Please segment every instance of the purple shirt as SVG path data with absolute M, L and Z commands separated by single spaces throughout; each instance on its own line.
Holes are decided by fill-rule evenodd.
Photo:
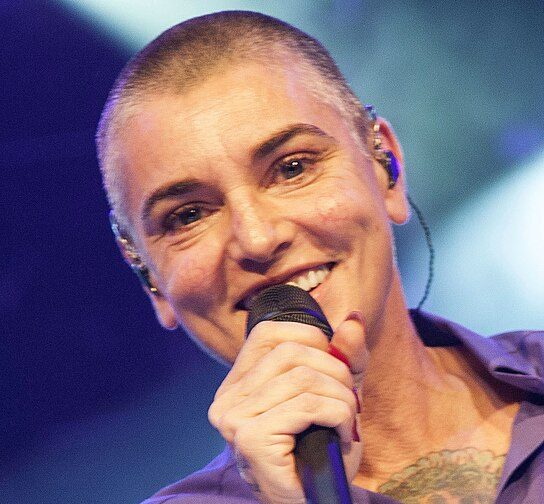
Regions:
M 484 338 L 459 325 L 422 312 L 411 312 L 420 337 L 426 346 L 454 346 L 461 345 L 477 359 L 497 379 L 527 392 L 514 421 L 511 444 L 503 469 L 502 475 L 497 491 L 496 504 L 535 504 L 544 502 L 544 331 L 520 331 L 501 334 L 488 338 Z M 222 503 L 237 504 L 258 502 L 249 486 L 240 478 L 229 446 L 206 467 L 182 480 L 163 489 L 142 504 L 218 504 Z M 352 486 L 353 504 L 384 504 L 398 502 L 385 496 Z

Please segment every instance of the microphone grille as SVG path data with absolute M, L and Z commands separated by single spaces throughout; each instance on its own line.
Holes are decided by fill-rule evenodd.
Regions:
M 262 321 L 268 320 L 297 322 L 317 327 L 331 340 L 333 331 L 318 303 L 312 298 L 308 292 L 298 287 L 291 285 L 285 285 L 281 284 L 266 288 L 255 296 L 251 303 L 246 328 L 246 337 L 255 325 Z

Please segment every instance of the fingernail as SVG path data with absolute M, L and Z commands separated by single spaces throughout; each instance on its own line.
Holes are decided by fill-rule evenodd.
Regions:
M 356 401 L 356 411 L 358 414 L 361 413 L 361 406 L 359 397 L 358 393 L 358 389 L 357 387 L 353 387 L 353 390 L 352 388 Z
M 363 327 L 364 329 L 365 325 L 365 321 L 364 316 L 362 312 L 358 310 L 354 310 L 349 313 L 345 319 L 346 321 L 349 320 L 354 320 L 359 322 Z
M 357 429 L 357 423 L 355 418 L 353 423 L 352 430 L 352 437 L 354 442 L 360 442 L 360 438 Z
M 329 343 L 328 348 L 328 353 L 344 363 L 348 368 L 350 368 L 350 364 L 349 360 L 345 354 L 334 345 L 331 343 Z

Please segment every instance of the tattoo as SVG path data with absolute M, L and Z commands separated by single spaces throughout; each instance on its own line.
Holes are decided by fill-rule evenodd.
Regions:
M 427 456 L 421 458 L 414 464 L 407 467 L 403 471 L 392 476 L 390 480 L 378 488 L 379 493 L 389 496 L 405 504 L 490 504 L 494 502 L 495 494 L 506 455 L 495 456 L 490 450 L 480 451 L 472 447 L 454 451 L 446 450 L 431 453 Z

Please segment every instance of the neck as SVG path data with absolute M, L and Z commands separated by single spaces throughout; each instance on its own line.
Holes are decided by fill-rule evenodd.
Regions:
M 492 384 L 475 370 L 474 363 L 469 363 L 465 355 L 454 347 L 444 348 L 428 348 L 423 345 L 407 311 L 397 274 L 394 280 L 389 307 L 395 307 L 373 334 L 369 334 L 370 359 L 362 389 L 362 412 L 360 418 L 363 436 L 364 450 L 357 482 L 370 489 L 432 452 L 470 447 L 489 449 L 491 443 L 497 451 L 506 450 L 509 444 L 510 426 L 514 413 L 504 407 L 512 403 L 511 398 L 498 397 Z

